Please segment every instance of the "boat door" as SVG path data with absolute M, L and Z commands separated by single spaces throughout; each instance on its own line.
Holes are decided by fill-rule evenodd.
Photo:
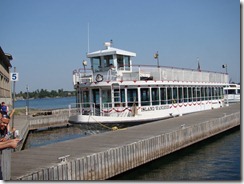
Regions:
M 95 104 L 95 113 L 94 111 L 95 115 L 100 115 L 100 94 L 99 89 L 92 89 L 92 103 Z

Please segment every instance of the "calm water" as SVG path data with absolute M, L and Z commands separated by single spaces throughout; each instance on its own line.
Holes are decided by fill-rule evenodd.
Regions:
M 76 126 L 68 126 L 70 127 L 51 128 L 44 130 L 37 130 L 29 132 L 28 136 L 27 138 L 23 149 L 28 149 L 32 148 L 46 145 L 73 139 L 88 136 L 94 134 L 98 134 L 106 131 L 108 130 L 98 130 L 82 129 Z
M 14 105 L 16 109 L 17 108 L 22 108 L 26 107 L 26 103 L 27 104 L 29 104 L 29 108 L 40 109 L 53 109 L 68 108 L 68 107 L 71 103 L 75 103 L 76 100 L 75 97 L 66 97 L 62 98 L 52 98 L 34 99 L 29 99 L 28 102 L 25 100 L 17 100 Z

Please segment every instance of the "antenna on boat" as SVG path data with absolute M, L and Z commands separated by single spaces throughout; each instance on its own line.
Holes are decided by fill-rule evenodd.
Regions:
M 110 46 L 114 45 L 113 44 L 113 40 L 111 38 L 110 43 L 111 45 Z
M 199 57 L 197 57 L 198 66 L 197 69 L 199 71 L 201 71 L 199 59 Z
M 88 54 L 89 52 L 89 21 L 88 24 L 88 31 L 87 29 L 88 33 Z

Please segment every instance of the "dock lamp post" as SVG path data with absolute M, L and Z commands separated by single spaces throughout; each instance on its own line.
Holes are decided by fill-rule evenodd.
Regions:
M 85 60 L 83 60 L 82 65 L 83 63 L 84 71 L 84 76 L 86 76 L 86 71 L 87 61 Z
M 26 116 L 28 116 L 29 112 L 29 87 L 30 86 L 26 85 Z
M 229 106 L 228 95 L 228 90 L 226 90 L 226 94 L 227 92 L 226 97 L 226 106 Z M 226 69 L 226 73 L 227 75 L 227 64 L 223 64 L 222 67 L 223 68 L 225 68 Z M 228 87 L 227 85 L 226 87 Z
M 159 56 L 158 51 L 154 54 L 154 58 L 157 59 L 157 65 L 159 68 Z

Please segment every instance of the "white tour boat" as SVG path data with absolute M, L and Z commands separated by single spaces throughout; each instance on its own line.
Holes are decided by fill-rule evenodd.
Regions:
M 240 102 L 240 85 L 238 84 L 228 84 L 228 85 L 224 87 L 224 99 L 226 103 L 231 103 Z
M 217 108 L 224 106 L 224 100 L 223 87 L 228 84 L 228 75 L 223 73 L 168 67 L 144 65 L 132 65 L 132 57 L 136 57 L 136 53 L 123 50 L 112 47 L 110 42 L 105 43 L 106 49 L 88 53 L 87 56 L 91 62 L 91 72 L 88 74 L 86 67 L 86 61 L 83 62 L 84 69 L 73 70 L 73 81 L 74 87 L 77 93 L 76 103 L 70 105 L 70 111 L 69 122 L 73 124 L 91 124 L 95 123 L 116 124 L 120 124 L 127 123 L 131 125 L 143 123 L 181 115 L 189 113 Z

